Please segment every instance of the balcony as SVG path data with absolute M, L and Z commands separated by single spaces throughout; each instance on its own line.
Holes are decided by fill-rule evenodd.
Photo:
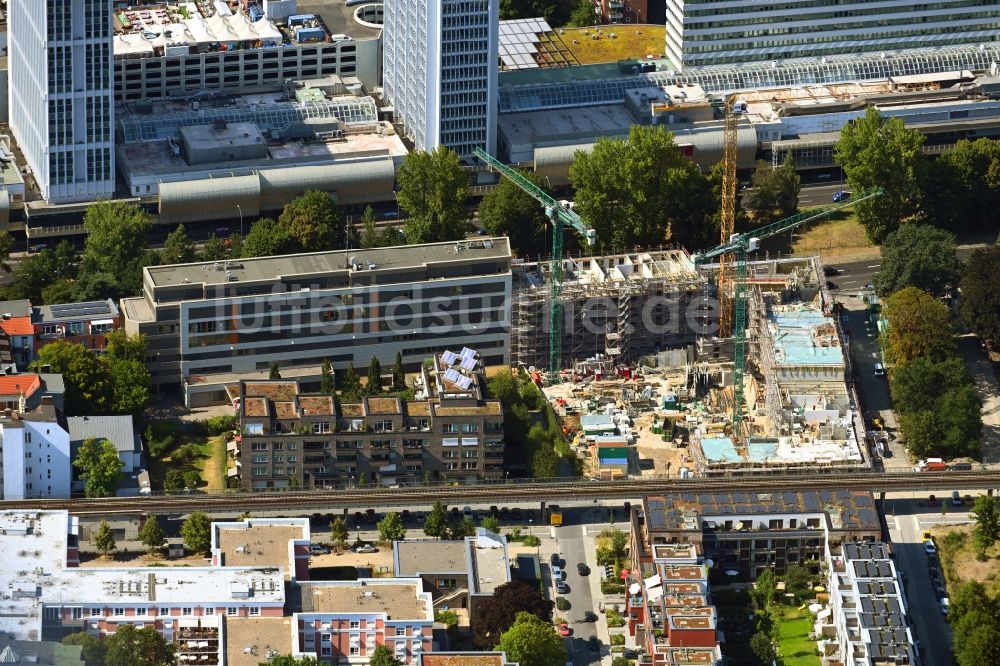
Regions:
M 303 459 L 305 464 L 314 463 L 323 463 L 325 459 L 325 455 L 305 455 Z

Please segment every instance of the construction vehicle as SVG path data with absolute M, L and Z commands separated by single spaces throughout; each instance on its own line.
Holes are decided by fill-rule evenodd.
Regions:
M 551 504 L 547 506 L 545 511 L 548 524 L 552 526 L 561 526 L 563 523 L 563 516 L 561 508 L 557 505 Z
M 571 202 L 556 200 L 517 170 L 505 164 L 482 149 L 474 148 L 474 155 L 490 167 L 496 170 L 541 204 L 552 225 L 552 252 L 550 266 L 550 284 L 549 375 L 549 382 L 558 382 L 561 365 L 561 357 L 563 309 L 560 300 L 564 253 L 564 227 L 568 225 L 580 234 L 590 247 L 596 244 L 596 232 L 585 224 L 577 213 L 573 211 Z
M 711 260 L 719 259 L 721 268 L 723 259 L 727 259 L 733 274 L 731 293 L 723 294 L 724 285 L 719 284 L 720 318 L 732 322 L 731 334 L 734 340 L 734 375 L 732 427 L 734 438 L 741 439 L 745 434 L 745 413 L 744 379 L 746 368 L 746 335 L 747 311 L 747 254 L 758 249 L 761 240 L 789 231 L 806 223 L 824 219 L 839 210 L 882 195 L 881 188 L 863 193 L 858 193 L 850 199 L 830 206 L 808 210 L 754 230 L 752 234 L 731 234 L 727 241 L 716 247 L 693 256 L 695 264 L 703 264 Z M 725 311 L 726 303 L 731 303 L 732 313 Z

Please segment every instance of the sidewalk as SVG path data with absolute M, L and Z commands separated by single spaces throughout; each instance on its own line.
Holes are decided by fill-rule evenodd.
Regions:
M 981 443 L 982 462 L 987 464 L 1000 463 L 1000 388 L 990 362 L 979 347 L 977 338 L 968 334 L 959 339 L 959 350 L 964 356 L 967 369 L 975 384 L 983 404 L 982 413 L 983 429 Z

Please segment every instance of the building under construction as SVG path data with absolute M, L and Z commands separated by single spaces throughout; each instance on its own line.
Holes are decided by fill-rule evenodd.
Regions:
M 642 356 L 694 343 L 698 335 L 714 329 L 716 311 L 713 302 L 706 298 L 709 281 L 697 271 L 689 254 L 681 248 L 593 257 L 564 258 L 561 302 L 563 308 L 561 365 L 564 369 L 590 363 L 602 369 L 636 361 Z M 551 291 L 549 262 L 525 262 L 514 266 L 514 300 L 512 308 L 512 363 L 524 367 L 546 368 L 549 364 Z

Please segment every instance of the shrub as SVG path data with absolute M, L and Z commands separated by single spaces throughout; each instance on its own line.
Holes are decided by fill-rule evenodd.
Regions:
M 608 628 L 616 628 L 625 626 L 626 621 L 622 615 L 616 610 L 610 607 L 606 612 L 606 617 Z
M 614 646 L 623 645 L 625 644 L 625 636 L 622 634 L 612 634 L 610 637 L 610 644 Z
M 449 627 L 456 626 L 458 623 L 458 617 L 456 612 L 451 610 L 436 611 L 434 618 L 436 622 L 443 624 Z
M 536 547 L 540 546 L 540 538 L 534 535 L 526 535 L 522 542 L 524 546 L 531 547 Z
M 216 436 L 225 434 L 237 428 L 237 418 L 234 413 L 233 415 L 222 415 L 211 417 L 200 424 L 204 432 L 209 436 Z

